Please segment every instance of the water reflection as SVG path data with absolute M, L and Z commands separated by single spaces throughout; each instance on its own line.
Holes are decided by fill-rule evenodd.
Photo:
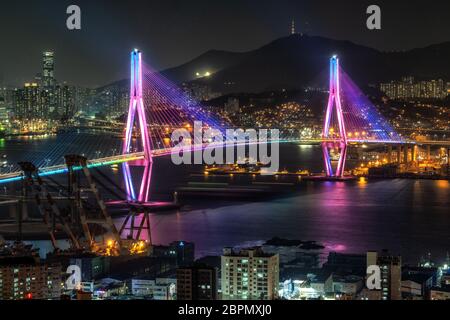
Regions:
M 265 202 L 241 203 L 215 202 L 214 207 L 206 209 L 196 209 L 196 203 L 191 204 L 192 209 L 184 212 L 151 215 L 153 243 L 165 243 L 181 239 L 195 242 L 199 255 L 205 254 L 220 253 L 223 246 L 235 246 L 250 241 L 262 241 L 276 236 L 304 240 L 315 240 L 323 243 L 326 247 L 325 251 L 361 252 L 386 248 L 403 255 L 405 259 L 414 261 L 430 250 L 435 256 L 443 258 L 448 249 L 450 224 L 448 209 L 450 196 L 448 188 L 437 187 L 437 181 L 390 180 L 381 181 L 345 183 L 341 182 L 303 183 L 294 196 Z
M 175 240 L 193 241 L 196 245 L 197 255 L 220 253 L 223 247 L 260 243 L 275 236 L 303 240 L 314 240 L 325 244 L 324 254 L 329 251 L 360 252 L 386 248 L 403 255 L 405 261 L 414 261 L 428 251 L 436 257 L 444 258 L 450 242 L 450 218 L 448 208 L 450 204 L 450 192 L 449 181 L 415 180 L 370 180 L 362 179 L 350 182 L 312 182 L 298 181 L 297 185 L 290 195 L 261 202 L 238 202 L 209 198 L 187 201 L 182 210 L 150 215 L 153 240 L 154 244 L 165 244 Z M 150 195 L 152 200 L 172 200 L 175 188 L 192 180 L 191 174 L 204 172 L 202 166 L 173 166 L 169 158 L 155 158 Z M 281 167 L 291 171 L 305 170 L 322 171 L 321 148 L 308 146 L 282 145 L 280 149 Z M 32 149 L 39 155 L 46 146 L 37 141 L 31 146 L 11 143 L 7 140 L 1 152 L 8 153 L 8 161 L 20 161 L 24 148 Z M 122 172 L 105 167 L 105 171 L 125 190 Z M 209 176 L 208 182 L 239 182 L 239 176 L 219 178 Z M 249 177 L 249 181 L 260 181 L 261 177 Z M 116 217 L 116 222 L 119 227 L 124 218 Z M 65 177 L 54 178 L 66 184 Z M 142 169 L 136 169 L 138 175 L 142 175 Z M 45 248 L 45 244 L 40 241 L 39 246 Z M 109 197 L 108 193 L 103 191 L 104 197 Z M 21 186 L 16 186 L 18 193 Z

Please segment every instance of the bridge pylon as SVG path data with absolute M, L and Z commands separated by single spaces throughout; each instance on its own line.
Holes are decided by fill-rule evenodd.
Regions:
M 138 136 L 140 137 L 141 147 L 145 158 L 141 161 L 132 163 L 124 162 L 122 166 L 129 208 L 130 210 L 119 231 L 121 237 L 126 236 L 126 242 L 130 242 L 129 248 L 131 253 L 141 253 L 146 251 L 151 252 L 152 248 L 150 219 L 148 208 L 145 206 L 149 204 L 149 195 L 153 163 L 149 133 L 143 99 L 142 80 L 143 80 L 142 67 L 142 53 L 136 49 L 131 52 L 130 101 L 125 134 L 125 140 L 123 147 L 122 154 L 126 154 L 137 151 L 132 149 L 132 141 L 135 124 L 139 131 Z M 136 195 L 130 170 L 131 165 L 144 167 L 139 193 Z M 141 234 L 143 230 L 147 230 L 147 242 L 141 240 Z M 140 218 L 140 222 L 137 226 L 135 222 L 136 218 Z M 125 234 L 129 231 L 128 235 Z
M 329 95 L 322 136 L 325 141 L 322 143 L 322 147 L 326 173 L 327 177 L 343 177 L 345 168 L 345 163 L 347 151 L 347 137 L 342 108 L 340 94 L 339 59 L 334 55 L 330 60 L 330 70 Z M 335 173 L 331 162 L 330 149 L 338 150 L 339 154 L 339 159 Z M 332 115 L 334 110 L 336 111 L 339 131 L 337 135 L 333 130 L 332 134 L 330 128 Z
M 122 165 L 128 201 L 144 203 L 149 201 L 149 194 L 153 162 L 152 157 L 150 141 L 143 99 L 142 88 L 142 53 L 136 49 L 131 52 L 131 71 L 130 94 L 130 100 L 125 137 L 122 153 L 125 154 L 132 152 L 132 139 L 136 119 L 138 123 L 139 134 L 144 155 L 144 160 L 138 164 L 143 166 L 144 170 L 138 195 L 136 195 L 131 175 L 129 162 L 124 162 Z

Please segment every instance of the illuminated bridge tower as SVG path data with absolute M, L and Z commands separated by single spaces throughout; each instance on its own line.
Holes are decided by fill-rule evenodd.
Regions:
M 144 154 L 144 158 L 141 162 L 127 163 L 122 163 L 128 201 L 143 203 L 148 203 L 152 169 L 152 158 L 150 140 L 144 106 L 142 91 L 142 53 L 136 49 L 131 54 L 131 72 L 130 95 L 130 102 L 124 143 L 122 153 L 125 154 L 132 152 L 132 145 L 133 129 L 135 126 L 136 114 L 138 124 L 140 140 L 142 150 Z M 138 195 L 136 195 L 130 172 L 130 165 L 138 165 L 144 167 L 144 171 Z
M 339 63 L 337 56 L 333 56 L 330 60 L 330 73 L 329 96 L 322 136 L 324 140 L 322 146 L 326 172 L 327 177 L 343 177 L 344 173 L 347 148 L 347 138 L 341 103 L 340 94 Z M 332 163 L 331 162 L 330 149 L 336 150 L 339 154 L 339 158 L 336 170 L 336 172 L 333 171 Z M 336 132 L 330 128 L 332 115 L 334 110 L 336 111 L 339 130 Z

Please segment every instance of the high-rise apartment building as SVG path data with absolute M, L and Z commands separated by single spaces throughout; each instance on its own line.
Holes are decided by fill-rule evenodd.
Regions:
M 380 89 L 385 95 L 391 99 L 398 100 L 408 99 L 412 98 L 433 99 L 444 99 L 448 94 L 445 82 L 441 79 L 425 81 L 415 82 L 413 77 L 409 76 L 410 77 L 403 77 L 401 81 L 392 81 L 388 83 L 380 83 Z
M 380 253 L 373 251 L 369 251 L 367 254 L 367 266 L 376 265 L 380 267 L 381 275 L 381 299 L 386 300 L 402 300 L 401 289 L 401 279 L 402 275 L 401 268 L 401 256 L 394 256 L 390 254 L 386 251 L 383 251 Z
M 177 269 L 177 300 L 217 300 L 217 272 L 216 268 L 201 264 L 187 267 L 182 267 Z
M 7 126 L 8 128 L 9 123 L 9 119 L 8 108 L 6 93 L 6 88 L 0 88 L 0 131 L 4 131 Z
M 50 88 L 54 86 L 55 85 L 54 68 L 54 52 L 52 51 L 45 51 L 44 53 L 43 51 L 42 62 L 42 84 L 44 88 Z
M 4 257 L 0 258 L 0 300 L 38 299 L 59 299 L 62 289 L 61 266 L 57 264 L 51 264 L 41 263 L 38 258 L 34 257 L 22 256 L 16 257 L 13 256 L 9 257 Z
M 38 118 L 42 111 L 41 96 L 39 87 L 37 83 L 25 83 L 23 88 L 16 89 L 14 95 L 14 113 L 16 118 L 22 120 L 30 120 Z
M 221 279 L 222 299 L 255 299 L 270 300 L 278 298 L 279 276 L 279 258 L 278 254 L 271 254 L 263 252 L 261 248 L 257 247 L 235 251 L 231 248 L 225 248 L 221 260 Z
M 74 86 L 70 86 L 66 84 L 64 84 L 59 87 L 60 92 L 59 97 L 60 97 L 59 106 L 60 106 L 59 111 L 59 115 L 70 119 L 74 116 L 77 110 L 76 109 L 76 89 Z

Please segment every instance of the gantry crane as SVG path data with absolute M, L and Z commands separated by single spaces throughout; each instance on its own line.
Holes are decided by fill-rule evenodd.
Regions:
M 122 241 L 119 233 L 115 226 L 111 217 L 108 212 L 105 204 L 101 197 L 98 189 L 88 168 L 87 162 L 87 158 L 79 155 L 67 155 L 64 157 L 68 169 L 69 181 L 69 194 L 73 197 L 81 226 L 86 240 L 91 250 L 100 253 L 113 255 L 117 255 L 121 252 L 122 246 Z M 82 173 L 88 182 L 88 188 L 82 191 L 88 191 L 93 194 L 99 208 L 93 212 L 86 207 L 86 204 L 81 197 L 81 191 L 80 178 L 76 172 Z M 97 243 L 90 226 L 95 225 L 104 227 L 110 231 L 114 239 L 102 244 Z
M 58 207 L 51 194 L 47 189 L 35 165 L 30 162 L 20 162 L 19 164 L 24 174 L 24 186 L 31 188 L 32 193 L 44 222 L 46 225 L 52 244 L 55 249 L 59 249 L 56 243 L 56 220 L 58 220 L 67 236 L 68 236 L 73 249 L 81 249 L 81 246 L 77 238 L 74 234 L 66 218 L 62 216 Z

